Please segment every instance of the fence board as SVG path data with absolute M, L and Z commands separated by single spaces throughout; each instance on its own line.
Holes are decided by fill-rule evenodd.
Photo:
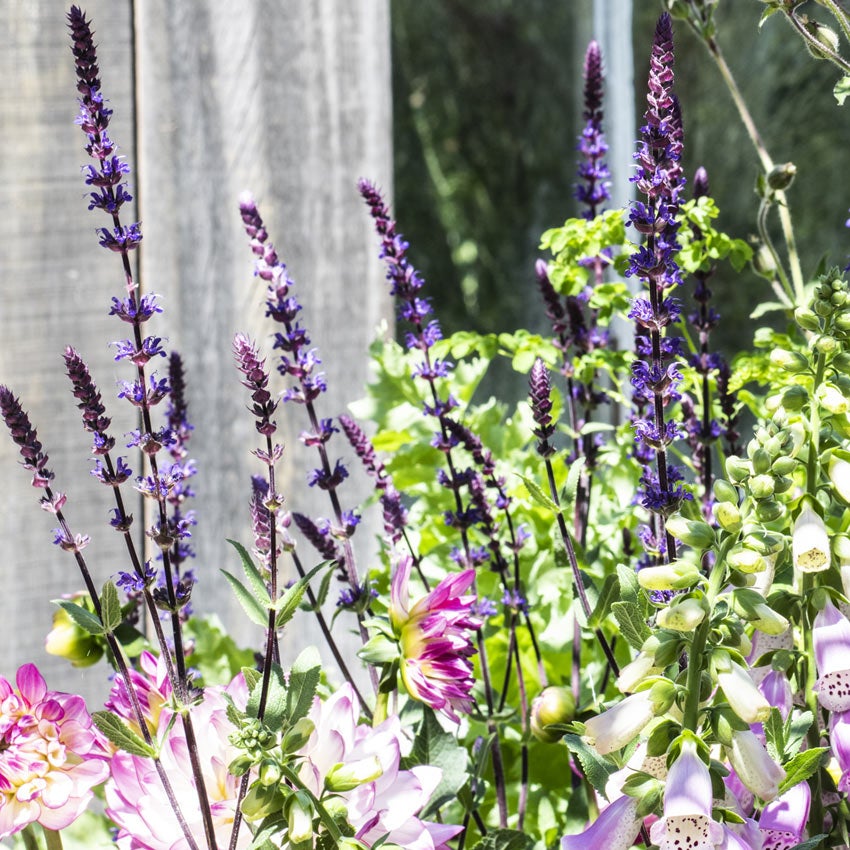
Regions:
M 320 349 L 331 390 L 320 400 L 322 416 L 335 416 L 362 393 L 367 374 L 365 352 L 379 322 L 391 315 L 369 220 L 355 188 L 361 174 L 390 186 L 390 107 L 388 3 L 341 0 L 241 3 L 238 16 L 226 0 L 146 0 L 135 9 L 136 91 L 132 92 L 131 4 L 94 0 L 86 6 L 97 31 L 103 85 L 115 111 L 112 135 L 132 161 L 144 236 L 139 276 L 144 290 L 161 293 L 164 310 L 154 329 L 185 357 L 191 418 L 195 426 L 190 453 L 198 462 L 196 548 L 199 583 L 196 608 L 222 610 L 240 640 L 249 636 L 216 571 L 235 564 L 224 537 L 250 542 L 247 506 L 251 474 L 262 470 L 249 452 L 257 440 L 230 352 L 233 333 L 241 330 L 266 343 L 271 328 L 262 315 L 262 291 L 251 275 L 252 259 L 239 221 L 237 197 L 246 188 L 254 191 L 272 237 L 287 262 L 315 345 Z M 107 498 L 85 478 L 88 445 L 62 373 L 61 352 L 68 341 L 79 346 L 110 403 L 116 378 L 127 376 L 105 344 L 123 333 L 106 314 L 110 295 L 121 295 L 118 261 L 97 248 L 79 174 L 82 137 L 75 125 L 73 65 L 56 2 L 4 2 L 11 26 L 2 53 L 7 78 L 17 81 L 0 100 L 4 141 L 0 270 L 4 284 L 0 317 L 0 381 L 11 384 L 23 397 L 69 497 L 69 512 L 76 528 L 92 534 L 90 556 L 100 580 L 123 565 L 118 538 L 106 528 Z M 25 575 L 17 592 L 4 594 L 0 607 L 1 672 L 9 673 L 25 658 L 45 659 L 39 648 L 51 614 L 47 600 L 80 585 L 72 560 L 49 545 L 50 518 L 39 514 L 26 474 L 16 469 L 11 441 L 0 439 L 0 461 L 10 473 L 0 498 L 0 531 L 7 546 L 6 583 Z M 292 509 L 324 516 L 329 507 L 302 483 L 314 459 L 298 441 L 302 410 L 281 413 L 286 448 L 282 488 Z M 111 403 L 118 436 L 134 426 L 125 404 Z M 346 494 L 354 502 L 367 488 L 357 476 Z M 46 668 L 56 682 L 63 667 L 47 661 Z M 345 442 L 336 437 L 331 446 L 348 458 Z M 138 122 L 138 152 L 133 150 L 133 118 Z M 359 531 L 361 554 L 371 531 Z

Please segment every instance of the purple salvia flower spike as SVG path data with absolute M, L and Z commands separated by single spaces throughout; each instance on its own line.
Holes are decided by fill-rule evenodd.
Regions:
M 23 458 L 22 466 L 33 473 L 32 485 L 37 488 L 47 488 L 54 475 L 47 467 L 48 455 L 42 451 L 42 444 L 38 441 L 36 429 L 32 426 L 26 413 L 22 408 L 19 400 L 6 386 L 0 386 L 0 414 L 10 431 L 13 441 L 20 447 L 20 453 Z
M 582 181 L 575 187 L 576 198 L 587 208 L 582 212 L 585 218 L 592 219 L 600 212 L 601 204 L 610 198 L 609 186 L 610 172 L 604 161 L 604 156 L 608 149 L 602 127 L 603 112 L 602 107 L 602 96 L 603 82 L 601 53 L 597 42 L 591 41 L 586 51 L 584 67 L 584 106 L 583 117 L 585 124 L 578 147 L 583 159 L 578 168 L 578 174 Z
M 232 347 L 238 370 L 244 375 L 243 385 L 251 391 L 252 411 L 256 419 L 255 427 L 260 434 L 268 437 L 276 431 L 276 423 L 271 419 L 278 404 L 272 400 L 271 394 L 267 388 L 269 376 L 265 366 L 265 361 L 260 358 L 255 345 L 245 334 L 236 334 Z
M 636 352 L 638 356 L 633 366 L 631 380 L 639 416 L 635 421 L 636 439 L 645 446 L 643 455 L 655 454 L 655 471 L 645 469 L 639 494 L 641 504 L 655 515 L 655 537 L 659 542 L 665 537 L 664 554 L 671 559 L 675 557 L 675 542 L 669 534 L 663 534 L 663 518 L 689 496 L 678 482 L 682 477 L 672 466 L 668 466 L 666 446 L 679 435 L 679 428 L 664 422 L 664 409 L 670 402 L 679 398 L 678 385 L 682 378 L 673 361 L 680 353 L 681 343 L 665 335 L 668 326 L 678 318 L 679 308 L 677 301 L 665 296 L 666 290 L 681 283 L 681 274 L 675 262 L 677 224 L 675 218 L 684 181 L 681 175 L 682 125 L 678 102 L 672 92 L 673 72 L 673 48 L 671 19 L 665 12 L 658 21 L 651 55 L 645 122 L 635 159 L 638 164 L 634 182 L 647 200 L 633 204 L 628 220 L 647 241 L 632 254 L 627 275 L 639 278 L 647 289 L 648 298 L 636 298 L 629 315 L 637 324 Z
M 537 358 L 532 367 L 529 380 L 532 415 L 537 426 L 532 433 L 538 438 L 537 451 L 542 457 L 549 457 L 556 451 L 549 441 L 555 431 L 555 426 L 550 415 L 552 407 L 551 396 L 551 386 L 547 369 L 542 359 Z

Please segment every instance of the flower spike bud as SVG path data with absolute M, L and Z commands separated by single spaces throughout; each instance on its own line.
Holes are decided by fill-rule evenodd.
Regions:
M 619 797 L 602 811 L 597 819 L 588 826 L 582 833 L 564 836 L 561 840 L 560 850 L 630 850 L 640 828 L 641 819 L 637 814 L 638 799 L 624 795 Z
M 793 562 L 795 569 L 801 572 L 818 572 L 828 569 L 830 565 L 830 548 L 828 534 L 824 520 L 806 503 L 795 522 L 792 534 L 792 542 Z
M 607 710 L 587 721 L 585 727 L 584 741 L 602 755 L 617 751 L 632 741 L 654 717 L 656 713 L 650 690 L 644 690 L 626 697 Z
M 777 797 L 779 785 L 785 777 L 785 772 L 768 754 L 763 744 L 751 730 L 734 730 L 731 745 L 725 748 L 732 766 L 744 786 L 765 802 L 770 801 Z
M 770 705 L 764 696 L 758 689 L 745 668 L 733 661 L 729 661 L 727 669 L 717 669 L 716 678 L 733 712 L 745 722 L 751 724 L 765 721 L 770 715 Z
M 850 711 L 850 622 L 831 601 L 827 600 L 825 605 L 815 618 L 812 635 L 818 679 L 814 687 L 820 705 L 830 711 Z

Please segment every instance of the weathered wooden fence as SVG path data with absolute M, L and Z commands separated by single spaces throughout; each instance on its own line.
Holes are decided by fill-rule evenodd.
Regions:
M 197 460 L 196 609 L 221 611 L 227 625 L 242 641 L 252 636 L 218 573 L 220 567 L 239 568 L 225 537 L 249 542 L 250 474 L 262 471 L 250 452 L 258 441 L 229 348 L 237 330 L 267 343 L 270 330 L 236 203 L 241 190 L 252 189 L 279 251 L 286 260 L 327 375 L 330 392 L 320 400 L 322 415 L 336 416 L 362 394 L 368 371 L 366 350 L 381 321 L 392 317 L 370 221 L 355 187 L 360 175 L 391 187 L 389 12 L 387 0 L 140 0 L 90 0 L 84 7 L 95 26 L 104 91 L 114 111 L 111 133 L 130 162 L 144 238 L 138 261 L 142 288 L 160 294 L 165 313 L 155 319 L 156 332 L 183 355 L 187 372 L 192 457 Z M 0 380 L 20 396 L 49 455 L 72 528 L 93 538 L 85 553 L 98 582 L 126 566 L 123 542 L 108 526 L 111 493 L 90 477 L 89 438 L 83 431 L 62 360 L 64 347 L 73 344 L 88 363 L 113 417 L 113 433 L 119 436 L 135 427 L 129 405 L 115 399 L 116 380 L 129 377 L 107 342 L 121 338 L 125 328 L 108 311 L 110 297 L 123 295 L 119 259 L 96 246 L 97 214 L 88 212 L 80 166 L 85 160 L 82 134 L 75 124 L 76 91 L 63 4 L 53 0 L 0 0 L 6 25 L 0 38 L 2 156 L 0 162 Z M 0 569 L 0 673 L 8 676 L 27 658 L 39 662 L 54 687 L 79 688 L 79 675 L 42 651 L 56 597 L 83 586 L 72 558 L 51 544 L 52 517 L 41 512 L 12 440 L 0 434 L 0 534 L 4 555 Z M 325 516 L 328 506 L 303 484 L 313 459 L 299 441 L 300 411 L 280 413 L 287 450 L 281 470 L 291 508 Z M 102 670 L 97 668 L 83 685 L 89 694 L 103 691 Z M 352 503 L 365 492 L 366 483 L 355 475 L 349 485 Z M 141 535 L 142 506 L 137 499 L 134 511 Z M 359 532 L 361 550 L 368 546 L 370 530 Z M 331 444 L 350 459 L 344 440 Z M 300 626 L 295 641 L 311 639 Z

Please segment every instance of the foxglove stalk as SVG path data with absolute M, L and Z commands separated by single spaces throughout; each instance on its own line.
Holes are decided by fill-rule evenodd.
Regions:
M 632 846 L 641 826 L 642 820 L 637 814 L 638 799 L 623 795 L 606 807 L 595 820 L 581 833 L 562 837 L 560 846 L 561 850 L 628 850 Z
M 663 517 L 676 508 L 687 495 L 681 484 L 681 472 L 667 462 L 667 446 L 682 434 L 677 424 L 665 421 L 664 408 L 679 396 L 677 388 L 682 378 L 675 361 L 681 355 L 681 338 L 666 335 L 668 327 L 677 321 L 680 311 L 679 302 L 667 295 L 668 290 L 681 283 L 681 275 L 675 261 L 678 202 L 684 182 L 679 163 L 682 149 L 680 116 L 673 92 L 673 42 L 670 16 L 665 12 L 658 21 L 650 61 L 648 104 L 636 159 L 638 166 L 633 181 L 647 200 L 633 203 L 628 222 L 646 239 L 632 256 L 626 275 L 638 278 L 646 288 L 648 297 L 636 297 L 629 315 L 636 323 L 640 332 L 636 338 L 638 359 L 633 365 L 631 380 L 637 401 L 648 406 L 648 415 L 634 422 L 636 438 L 655 453 L 656 471 L 646 470 L 641 480 L 640 500 L 642 505 L 656 515 L 655 538 L 662 541 Z M 665 558 L 675 558 L 675 541 L 667 533 Z
M 825 606 L 817 615 L 814 621 L 812 635 L 818 679 L 814 686 L 820 705 L 829 711 L 840 712 L 850 710 L 850 622 L 831 601 L 827 600 Z
M 396 566 L 391 585 L 390 621 L 401 646 L 401 675 L 410 696 L 445 714 L 452 722 L 459 723 L 458 710 L 468 714 L 473 704 L 471 693 L 474 681 L 471 657 L 476 651 L 472 642 L 473 634 L 482 624 L 473 613 L 476 595 L 465 593 L 474 582 L 474 570 L 470 569 L 443 579 L 433 590 L 411 604 L 409 590 L 412 559 L 408 556 L 402 556 Z
M 712 786 L 708 768 L 698 754 L 696 743 L 689 738 L 683 741 L 680 752 L 668 773 L 664 798 L 663 817 L 652 825 L 650 835 L 652 842 L 658 845 L 660 850 L 713 850 L 723 839 L 723 830 L 721 825 L 712 819 Z

